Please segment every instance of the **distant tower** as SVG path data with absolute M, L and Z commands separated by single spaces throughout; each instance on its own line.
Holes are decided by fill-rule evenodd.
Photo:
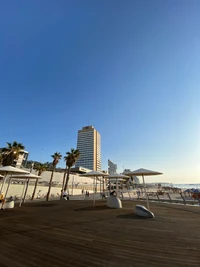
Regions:
M 92 126 L 88 126 L 81 128 L 83 129 L 78 131 L 77 148 L 78 149 L 80 153 L 80 157 L 77 162 L 76 161 L 75 167 L 82 167 L 87 168 L 93 170 L 100 171 L 101 169 L 101 137 L 97 130 Z
M 109 175 L 114 174 L 118 173 L 117 172 L 117 164 L 115 164 L 110 160 L 108 160 L 108 173 Z

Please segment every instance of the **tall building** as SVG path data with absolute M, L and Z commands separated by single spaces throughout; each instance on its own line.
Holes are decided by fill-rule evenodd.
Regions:
M 110 160 L 108 160 L 108 173 L 109 175 L 114 174 L 118 173 L 117 172 L 117 164 L 115 164 Z
M 87 168 L 92 170 L 101 171 L 101 137 L 97 130 L 92 126 L 87 126 L 82 128 L 83 129 L 78 131 L 77 148 L 78 149 L 80 153 L 80 157 L 77 162 L 76 161 L 75 167 L 82 167 Z

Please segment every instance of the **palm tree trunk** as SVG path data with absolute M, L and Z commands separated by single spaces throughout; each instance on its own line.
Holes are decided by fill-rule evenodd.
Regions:
M 46 201 L 49 201 L 49 198 L 52 184 L 53 177 L 54 173 L 55 167 L 54 167 L 51 174 L 50 182 L 49 183 L 49 187 L 46 198 Z
M 62 195 L 65 183 L 65 180 L 67 172 L 67 168 L 66 168 L 63 176 L 63 180 L 61 193 L 60 200 L 62 199 Z
M 38 179 L 36 179 L 35 185 L 32 196 L 31 200 L 33 200 L 35 196 L 37 186 L 38 182 Z
M 67 177 L 66 182 L 64 188 L 64 193 L 67 189 L 69 180 L 70 169 L 68 166 L 67 173 Z

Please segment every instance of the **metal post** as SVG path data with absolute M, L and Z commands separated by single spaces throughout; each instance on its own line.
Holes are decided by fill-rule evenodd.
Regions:
M 19 206 L 20 208 L 23 200 L 23 198 L 24 192 L 26 184 L 26 182 L 27 180 L 24 181 L 24 186 L 22 192 L 21 198 L 20 201 Z
M 116 196 L 118 197 L 118 182 L 116 177 L 116 186 L 117 192 Z
M 186 202 L 184 197 L 181 192 L 180 194 L 183 200 L 184 204 L 186 204 Z
M 172 200 L 169 193 L 166 193 L 168 196 L 171 204 Z
M 147 203 L 147 207 L 149 211 L 149 203 L 146 189 L 146 185 L 144 180 L 144 176 L 142 173 L 143 182 L 145 193 Z
M 25 203 L 26 197 L 27 192 L 30 180 L 29 178 L 26 184 L 26 187 L 23 199 L 22 203 Z
M 6 200 L 6 199 L 10 185 L 11 181 L 11 177 L 10 177 L 8 185 L 6 191 L 4 198 Z M 5 201 L 2 201 L 2 205 L 1 208 L 2 210 L 5 202 Z
M 72 188 L 71 194 L 73 195 L 74 183 L 74 177 L 73 175 Z
M 159 203 L 160 201 L 159 194 L 156 192 L 156 196 L 157 196 Z
M 93 183 L 93 207 L 95 207 L 95 178 L 94 176 Z
M 33 200 L 35 196 L 37 186 L 38 182 L 38 179 L 36 179 L 34 189 L 33 191 L 31 200 Z
M 6 181 L 6 177 L 8 173 L 7 171 L 4 177 L 3 182 L 1 188 L 1 194 L 2 192 Z

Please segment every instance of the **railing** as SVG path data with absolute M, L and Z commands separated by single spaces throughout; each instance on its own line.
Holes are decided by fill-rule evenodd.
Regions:
M 163 202 L 172 203 L 176 203 L 194 205 L 200 205 L 200 193 L 186 193 L 180 192 L 176 193 L 164 192 L 147 192 L 147 196 L 150 202 L 151 201 Z M 134 200 L 146 200 L 146 196 L 145 196 L 144 192 L 139 195 L 135 194 L 135 197 L 131 198 Z

